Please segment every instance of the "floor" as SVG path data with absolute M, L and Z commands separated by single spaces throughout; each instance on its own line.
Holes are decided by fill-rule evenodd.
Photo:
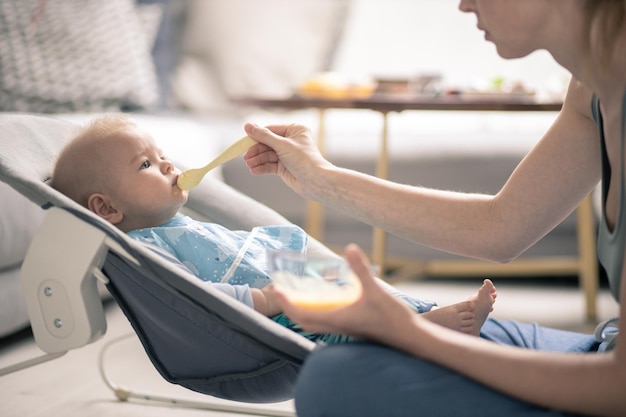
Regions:
M 95 343 L 47 363 L 0 378 L 0 415 L 6 417 L 73 416 L 125 416 L 178 417 L 209 416 L 213 417 L 259 415 L 258 411 L 244 409 L 234 413 L 183 408 L 170 405 L 155 407 L 155 402 L 142 400 L 118 401 L 100 375 L 98 361 L 104 347 L 123 335 L 132 335 L 107 348 L 104 369 L 109 378 L 133 392 L 157 394 L 167 398 L 174 397 L 188 401 L 207 401 L 207 397 L 170 385 L 162 380 L 147 361 L 125 318 L 114 303 L 107 303 L 108 334 Z M 529 279 L 497 279 L 498 297 L 493 317 L 537 322 L 544 325 L 579 331 L 593 332 L 594 323 L 586 323 L 583 316 L 583 297 L 572 278 Z M 480 279 L 426 279 L 416 282 L 400 282 L 395 285 L 406 293 L 437 300 L 441 306 L 469 297 L 479 287 Z M 25 332 L 17 337 L 0 341 L 0 367 L 41 354 L 29 333 Z M 616 316 L 618 307 L 604 286 L 599 295 L 599 320 Z M 285 416 L 292 415 L 293 406 L 291 402 L 258 406 L 263 410 L 271 410 Z M 217 405 L 225 405 L 226 401 L 217 401 Z M 240 408 L 248 405 L 234 403 Z

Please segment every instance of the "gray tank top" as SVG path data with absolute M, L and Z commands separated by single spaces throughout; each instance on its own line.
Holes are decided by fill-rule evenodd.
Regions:
M 606 222 L 605 212 L 606 199 L 611 177 L 611 167 L 609 163 L 606 147 L 601 114 L 598 100 L 595 96 L 592 101 L 592 111 L 594 120 L 598 127 L 602 156 L 602 214 L 599 226 L 598 239 L 598 258 L 606 272 L 613 297 L 619 302 L 620 283 L 622 274 L 626 240 L 626 188 L 624 172 L 624 143 L 626 111 L 626 93 L 623 98 L 622 109 L 621 133 L 622 137 L 620 150 L 621 160 L 621 171 L 619 189 L 618 211 L 613 231 L 610 230 Z

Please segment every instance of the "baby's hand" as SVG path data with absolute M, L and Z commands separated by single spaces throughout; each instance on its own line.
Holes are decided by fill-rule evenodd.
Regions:
M 266 300 L 267 310 L 267 316 L 270 317 L 274 316 L 280 313 L 282 313 L 282 309 L 279 305 L 277 299 L 276 293 L 274 290 L 273 283 L 265 287 L 261 290 L 264 295 Z
M 282 310 L 278 304 L 276 297 L 272 284 L 271 284 L 261 289 L 251 288 L 251 294 L 253 299 L 254 309 L 260 313 L 268 317 L 272 317 L 282 312 Z

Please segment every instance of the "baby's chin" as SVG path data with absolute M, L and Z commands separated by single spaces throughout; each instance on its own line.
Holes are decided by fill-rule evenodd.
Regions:
M 177 195 L 180 199 L 179 203 L 177 207 L 177 210 L 179 210 L 187 203 L 188 199 L 188 191 L 182 191 Z
M 171 195 L 176 199 L 180 201 L 181 206 L 186 203 L 188 199 L 189 191 L 187 190 L 181 190 L 181 189 L 177 187 L 173 187 L 172 190 Z

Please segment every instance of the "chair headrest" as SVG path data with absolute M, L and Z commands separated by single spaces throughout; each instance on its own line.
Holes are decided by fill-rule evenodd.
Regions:
M 36 175 L 41 181 L 48 179 L 51 175 L 55 160 L 60 151 L 70 139 L 78 133 L 80 127 L 74 123 L 43 116 L 16 114 L 2 114 L 0 118 L 0 158 L 6 159 L 12 164 L 31 175 Z
M 8 182 L 21 193 L 40 206 L 45 206 L 51 203 L 58 205 L 72 205 L 71 200 L 59 193 L 51 193 L 51 189 L 42 183 L 51 178 L 57 156 L 67 142 L 79 132 L 80 126 L 73 123 L 49 117 L 23 114 L 1 114 L 0 119 L 0 180 Z

